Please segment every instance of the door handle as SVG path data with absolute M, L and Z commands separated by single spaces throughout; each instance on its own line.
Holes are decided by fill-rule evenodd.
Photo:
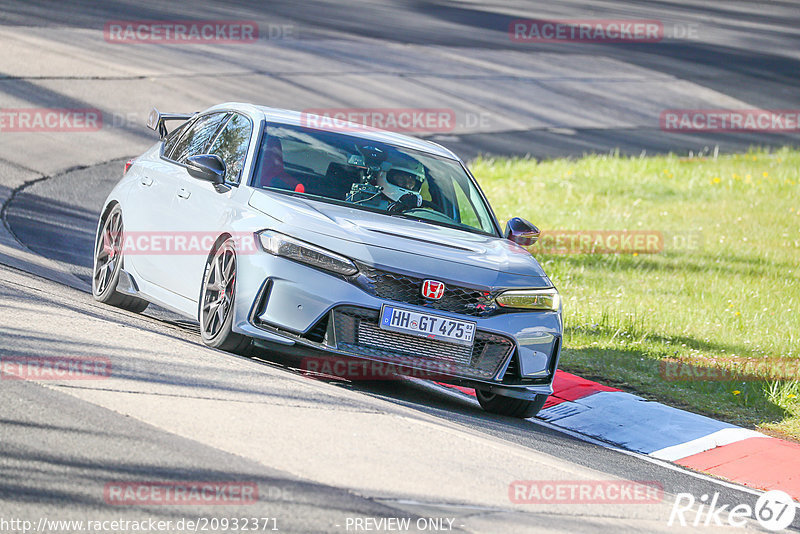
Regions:
M 140 180 L 141 185 L 147 186 L 151 186 L 153 182 L 153 179 L 147 176 L 142 176 Z
M 180 188 L 178 191 L 177 195 L 178 197 L 186 199 L 190 197 L 191 193 L 190 191 L 185 188 Z

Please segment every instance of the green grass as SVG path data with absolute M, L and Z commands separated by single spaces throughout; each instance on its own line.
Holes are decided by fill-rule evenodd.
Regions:
M 478 158 L 470 165 L 501 220 L 520 215 L 534 223 L 544 232 L 559 230 L 628 230 L 664 232 L 663 250 L 653 254 L 543 253 L 539 244 L 530 248 L 562 294 L 564 304 L 565 344 L 560 367 L 669 404 L 720 418 L 736 424 L 800 439 L 800 234 L 800 150 L 781 149 L 773 152 L 757 151 L 714 158 L 591 156 L 546 161 Z M 701 368 L 743 370 L 750 379 L 668 381 L 661 374 L 660 361 L 677 360 Z

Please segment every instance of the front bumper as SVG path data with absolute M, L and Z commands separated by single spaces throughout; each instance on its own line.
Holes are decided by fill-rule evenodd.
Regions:
M 239 258 L 234 331 L 268 342 L 301 347 L 349 358 L 358 358 L 415 371 L 409 374 L 453 384 L 482 389 L 506 396 L 531 399 L 536 395 L 552 394 L 552 382 L 559 357 L 562 333 L 561 315 L 557 312 L 539 312 L 499 313 L 482 317 L 469 316 L 375 297 L 354 281 L 268 254 L 251 254 Z M 475 322 L 478 327 L 473 348 L 388 331 L 378 329 L 377 316 L 384 303 L 391 303 L 397 306 Z M 450 283 L 463 283 L 427 273 L 431 277 Z M 407 275 L 421 277 L 418 272 Z

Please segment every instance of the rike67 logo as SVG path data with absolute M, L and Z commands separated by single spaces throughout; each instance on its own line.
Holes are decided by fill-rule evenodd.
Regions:
M 698 500 L 691 493 L 679 493 L 676 498 L 668 522 L 668 526 L 678 525 L 684 527 L 688 526 L 697 527 L 746 527 L 748 521 L 754 518 L 760 526 L 770 531 L 777 532 L 785 529 L 791 525 L 797 513 L 797 505 L 789 494 L 779 490 L 772 490 L 761 495 L 753 507 L 747 504 L 739 504 L 732 507 L 728 504 L 719 504 L 719 494 L 715 493 L 712 497 L 704 493 Z

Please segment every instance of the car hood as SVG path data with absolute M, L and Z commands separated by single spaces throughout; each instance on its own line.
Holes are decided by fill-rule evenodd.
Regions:
M 344 206 L 277 193 L 256 190 L 248 201 L 251 207 L 280 221 L 274 229 L 379 267 L 388 267 L 397 270 L 443 276 L 452 273 L 447 269 L 454 268 L 463 282 L 470 280 L 485 286 L 525 287 L 548 287 L 552 285 L 539 264 L 526 249 L 504 238 L 489 236 Z

